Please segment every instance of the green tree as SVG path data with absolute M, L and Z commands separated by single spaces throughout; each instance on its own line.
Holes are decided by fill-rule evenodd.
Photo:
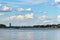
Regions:
M 60 28 L 60 24 L 59 25 L 58 23 L 57 28 Z
M 41 25 L 35 25 L 32 27 L 37 28 L 41 27 L 39 26 Z
M 0 24 L 0 28 L 6 28 L 6 25 L 2 24 Z

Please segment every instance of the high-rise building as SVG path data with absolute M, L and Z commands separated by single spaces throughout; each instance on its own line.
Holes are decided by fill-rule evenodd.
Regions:
M 11 23 L 9 23 L 9 27 L 11 27 Z

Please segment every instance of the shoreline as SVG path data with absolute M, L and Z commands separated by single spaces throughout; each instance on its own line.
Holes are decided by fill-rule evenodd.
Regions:
M 60 28 L 0 28 L 1 29 L 12 29 L 23 30 L 60 30 Z

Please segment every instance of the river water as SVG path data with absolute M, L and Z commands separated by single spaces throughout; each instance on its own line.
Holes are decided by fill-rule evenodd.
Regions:
M 0 40 L 60 40 L 60 29 L 44 29 L 34 30 L 30 29 L 32 30 L 27 30 L 15 29 L 0 29 Z

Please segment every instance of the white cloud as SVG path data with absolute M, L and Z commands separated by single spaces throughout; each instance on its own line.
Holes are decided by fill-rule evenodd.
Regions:
M 8 21 L 12 20 L 16 18 L 16 16 L 12 16 L 2 19 L 2 21 Z
M 0 2 L 0 12 L 11 11 L 9 10 L 13 9 L 8 6 L 4 5 L 5 4 Z
M 24 16 L 20 15 L 19 16 L 18 14 L 17 19 L 23 20 L 24 18 Z
M 31 12 L 32 10 L 32 8 L 29 8 L 25 10 Z
M 2 9 L 4 11 L 10 10 L 11 9 L 7 6 L 3 6 Z
M 3 21 L 7 21 L 14 20 L 23 20 L 24 18 L 24 16 L 20 15 L 16 16 L 11 16 L 7 18 L 4 18 Z
M 45 20 L 46 19 L 46 15 L 44 15 L 38 18 L 41 20 Z
M 0 8 L 0 12 L 8 12 L 12 10 L 13 9 L 8 6 L 1 6 Z
M 31 12 L 32 10 L 32 8 L 25 8 L 27 9 L 21 8 L 17 8 L 17 11 L 22 12 L 26 11 L 27 12 Z
M 25 18 L 29 19 L 33 19 L 34 14 L 32 12 L 31 14 L 27 14 L 26 13 Z
M 29 19 L 33 19 L 34 17 L 33 13 L 29 14 L 27 14 L 23 16 L 24 15 L 12 16 L 8 17 L 3 19 L 3 21 L 7 21 L 14 20 L 20 20 Z
M 60 2 L 60 0 L 55 0 L 55 4 L 56 3 Z
M 43 23 L 47 23 L 51 22 L 51 20 L 44 20 Z
M 40 4 L 48 2 L 47 0 L 19 0 L 21 1 L 18 0 L 17 1 L 9 2 L 8 1 L 5 3 L 12 4 L 28 4 L 32 5 L 33 3 L 33 5 L 38 4 Z
M 54 0 L 54 4 L 53 2 L 52 5 L 59 5 L 60 4 L 60 0 Z
M 44 20 L 41 22 L 45 25 L 46 24 L 53 24 L 54 23 L 53 20 Z
M 38 16 L 38 21 L 39 19 L 38 23 L 41 22 L 40 24 L 44 24 L 45 25 L 46 24 L 50 24 L 55 22 L 53 22 L 54 20 L 53 21 L 54 18 L 46 16 L 47 15 L 43 15 L 39 17 Z
M 24 8 L 17 8 L 17 11 L 21 12 L 24 11 Z
M 10 20 L 12 20 L 16 18 L 16 16 L 13 16 L 9 17 Z
M 60 22 L 60 15 L 57 16 L 57 21 Z
M 16 16 L 12 16 L 11 15 L 10 20 L 15 20 L 13 19 L 19 20 L 23 20 L 24 18 L 24 16 L 20 15 Z
M 21 0 L 24 2 L 22 3 L 29 4 L 37 4 L 46 3 L 48 1 L 46 0 Z

